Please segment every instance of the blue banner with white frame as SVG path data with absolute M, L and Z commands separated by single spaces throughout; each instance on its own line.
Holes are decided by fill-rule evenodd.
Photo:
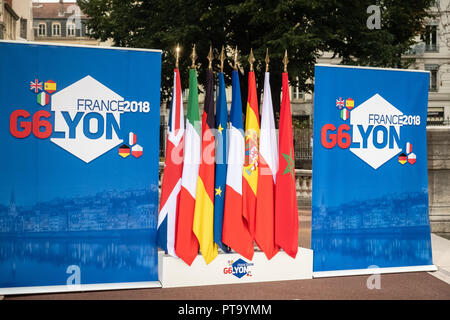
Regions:
M 315 66 L 313 162 L 312 229 L 312 248 L 314 252 L 314 276 L 356 274 L 368 269 L 401 268 L 412 270 L 425 267 L 433 270 L 428 212 L 428 198 L 426 124 L 428 97 L 429 72 L 421 71 L 321 65 Z
M 0 160 L 0 287 L 0 293 L 43 291 L 69 291 L 76 286 L 107 284 L 151 284 L 158 280 L 156 230 L 158 207 L 159 141 L 161 50 L 118 49 L 76 46 L 47 45 L 1 41 L 0 46 L 0 139 L 4 153 Z

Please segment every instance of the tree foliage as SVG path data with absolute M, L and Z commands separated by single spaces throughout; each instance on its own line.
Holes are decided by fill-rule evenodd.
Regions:
M 252 47 L 257 60 L 254 66 L 259 90 L 263 88 L 266 48 L 269 48 L 271 79 L 275 107 L 279 106 L 279 94 L 281 86 L 282 58 L 286 48 L 289 55 L 288 69 L 291 82 L 296 82 L 302 91 L 311 91 L 314 65 L 321 53 L 327 51 L 342 59 L 344 64 L 392 67 L 407 67 L 401 57 L 414 42 L 414 37 L 422 31 L 427 12 L 434 0 L 274 0 L 270 1 L 254 0 L 237 1 L 229 0 L 163 0 L 77 0 L 81 10 L 91 18 L 89 24 L 93 37 L 105 41 L 111 38 L 117 47 L 158 48 L 163 49 L 162 72 L 162 99 L 169 97 L 172 84 L 175 48 L 178 42 L 182 49 L 180 64 L 183 85 L 187 87 L 188 69 L 191 64 L 190 55 L 192 46 L 195 42 L 198 56 L 199 83 L 203 84 L 208 63 L 207 55 L 211 44 L 217 57 L 223 44 L 228 50 L 228 60 L 225 64 L 225 73 L 229 84 L 232 62 L 231 49 L 237 46 L 241 54 L 240 61 L 242 69 L 248 70 L 247 58 Z M 375 4 L 381 8 L 381 28 L 372 30 L 367 27 L 367 7 Z M 246 99 L 247 78 L 245 74 L 241 81 L 243 91 L 242 98 Z M 217 71 L 220 62 L 216 59 L 214 67 Z

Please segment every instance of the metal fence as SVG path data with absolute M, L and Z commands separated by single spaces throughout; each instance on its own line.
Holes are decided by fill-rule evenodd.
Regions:
M 295 159 L 296 163 L 300 163 L 300 161 L 308 160 L 312 160 L 312 142 L 313 132 L 312 128 L 293 128 L 293 135 L 294 145 Z
M 293 128 L 294 151 L 296 167 L 299 168 L 299 165 L 305 161 L 312 161 L 312 128 Z M 166 129 L 167 125 L 161 121 L 160 126 L 160 149 L 159 151 L 160 157 L 165 157 L 165 151 Z
M 449 119 L 445 120 L 441 119 L 436 120 L 432 119 L 427 119 L 427 126 L 450 126 L 450 121 Z

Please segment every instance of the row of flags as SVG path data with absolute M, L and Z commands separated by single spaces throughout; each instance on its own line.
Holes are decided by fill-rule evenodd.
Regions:
M 197 76 L 195 68 L 189 69 L 189 90 L 187 118 L 184 122 L 183 102 L 179 69 L 175 67 L 172 102 L 169 117 L 164 174 L 162 184 L 157 236 L 158 246 L 169 254 L 191 265 L 199 251 L 208 265 L 218 254 L 218 248 L 225 252 L 233 250 L 250 260 L 254 257 L 254 241 L 269 260 L 281 249 L 295 259 L 298 247 L 298 218 L 291 113 L 287 72 L 282 73 L 282 99 L 280 111 L 279 138 L 277 140 L 270 85 L 270 72 L 265 72 L 264 93 L 261 108 L 261 122 L 259 114 L 255 75 L 253 71 L 249 72 L 246 120 L 244 129 L 238 71 L 234 70 L 232 76 L 232 99 L 229 117 L 228 112 L 223 71 L 218 74 L 218 88 L 216 112 L 214 106 L 214 77 L 211 69 L 207 70 L 205 105 L 200 123 Z

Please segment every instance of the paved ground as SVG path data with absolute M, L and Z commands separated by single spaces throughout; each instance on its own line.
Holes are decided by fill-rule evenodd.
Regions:
M 359 276 L 313 279 L 309 280 L 287 281 L 213 286 L 191 287 L 168 289 L 157 288 L 153 289 L 125 290 L 50 294 L 11 296 L 5 297 L 5 300 L 36 299 L 144 299 L 159 300 L 212 300 L 216 299 L 231 300 L 260 300 L 325 299 L 340 299 L 361 300 L 382 299 L 386 300 L 395 299 L 431 299 L 450 300 L 450 240 L 432 234 L 433 262 L 440 270 L 431 273 L 423 272 L 391 274 L 384 274 L 379 276 L 380 289 L 368 289 L 367 284 L 369 276 Z M 300 234 L 299 238 L 300 246 L 310 248 L 310 237 L 311 217 L 303 214 L 300 218 Z
M 367 300 L 376 299 L 431 299 L 450 300 L 450 285 L 425 272 L 390 274 L 384 274 L 380 276 L 380 289 L 367 289 L 367 282 L 368 276 L 360 276 L 327 278 L 308 280 L 274 282 L 211 286 L 162 289 L 160 288 L 154 289 L 125 290 L 76 293 L 49 294 L 4 297 L 8 300 L 19 299 L 76 299 L 88 299 L 92 300 L 103 299 L 140 299 L 163 300 L 213 300 L 217 299 L 230 300 L 255 300 L 334 299 Z

